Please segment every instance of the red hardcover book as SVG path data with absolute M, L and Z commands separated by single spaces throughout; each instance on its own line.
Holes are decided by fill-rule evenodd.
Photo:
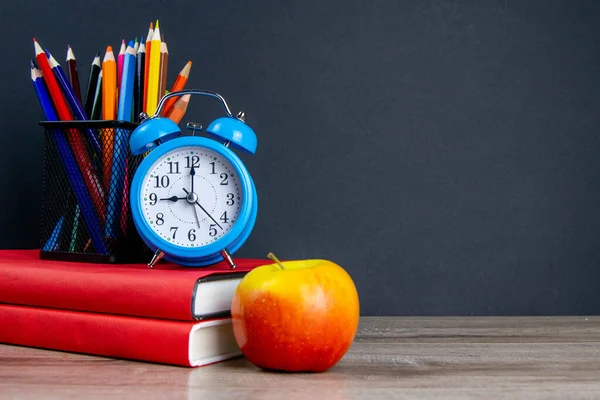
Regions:
M 271 264 L 270 260 L 235 258 L 237 269 L 232 269 L 224 262 L 209 267 L 197 268 L 188 268 L 161 262 L 151 270 L 144 264 L 97 264 L 41 260 L 37 250 L 0 250 L 0 303 L 122 315 L 190 321 L 228 316 L 233 295 L 240 281 L 247 272 L 258 265 Z
M 241 352 L 235 340 L 230 318 L 221 318 L 197 322 L 175 321 L 82 312 L 0 304 L 0 343 L 64 351 L 116 358 L 192 367 L 202 366 L 240 356 Z

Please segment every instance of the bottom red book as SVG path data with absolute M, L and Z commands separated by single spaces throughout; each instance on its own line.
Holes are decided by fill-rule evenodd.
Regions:
M 210 364 L 241 356 L 241 352 L 235 340 L 232 328 L 231 318 L 219 318 L 197 322 L 177 321 L 63 310 L 0 304 L 0 343 L 87 354 L 108 357 L 191 367 L 196 367 Z

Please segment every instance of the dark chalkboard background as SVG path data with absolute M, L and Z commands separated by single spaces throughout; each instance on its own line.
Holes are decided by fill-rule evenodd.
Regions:
M 357 282 L 363 315 L 515 315 L 600 313 L 600 2 L 592 1 L 214 1 L 18 1 L 6 2 L 0 16 L 4 59 L 0 66 L 4 96 L 0 113 L 3 143 L 0 147 L 1 248 L 37 248 L 43 149 L 42 129 L 36 123 L 43 118 L 29 79 L 29 60 L 33 55 L 33 35 L 63 63 L 68 42 L 75 50 L 84 83 L 95 51 L 147 33 L 149 21 L 159 18 L 170 52 L 170 83 L 188 59 L 194 62 L 188 87 L 212 89 L 224 95 L 234 110 L 244 110 L 259 137 L 258 154 L 244 158 L 256 182 L 260 199 L 259 217 L 251 238 L 237 255 L 262 257 L 271 250 L 283 258 L 330 258 L 346 268 Z M 205 124 L 222 114 L 216 102 L 195 99 L 187 118 Z

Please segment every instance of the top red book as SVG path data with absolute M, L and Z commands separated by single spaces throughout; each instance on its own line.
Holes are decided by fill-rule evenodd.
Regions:
M 271 263 L 271 260 L 234 258 L 238 268 L 232 270 L 224 261 L 209 267 L 189 268 L 161 262 L 152 269 L 143 264 L 97 264 L 43 260 L 39 258 L 39 250 L 0 250 L 0 303 L 33 306 L 91 312 L 188 321 L 225 316 L 229 315 L 231 302 L 234 292 L 243 276 L 254 267 Z

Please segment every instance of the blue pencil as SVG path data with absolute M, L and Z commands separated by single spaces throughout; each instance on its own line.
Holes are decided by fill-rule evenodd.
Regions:
M 44 251 L 53 251 L 57 249 L 58 242 L 62 228 L 64 219 L 64 216 L 61 216 L 52 233 L 50 237 L 43 248 L 41 249 Z
M 59 155 L 61 159 L 71 186 L 80 206 L 89 232 L 94 246 L 97 252 L 101 254 L 108 254 L 106 246 L 102 238 L 100 227 L 100 223 L 94 209 L 94 205 L 87 190 L 77 164 L 71 151 L 67 140 L 62 132 L 58 131 L 51 135 L 55 140 Z M 32 81 L 47 121 L 59 121 L 53 106 L 51 99 L 45 85 L 42 74 L 32 61 L 31 64 L 31 73 Z
M 68 102 L 78 120 L 89 120 L 89 119 L 85 112 L 81 103 L 77 97 L 64 71 L 58 62 L 54 58 L 48 50 L 45 50 L 46 56 L 48 57 L 49 63 L 55 75 L 58 82 L 61 87 Z M 95 132 L 91 129 L 85 129 L 85 131 L 89 141 L 93 147 L 95 154 L 99 156 L 101 153 L 101 149 L 100 144 Z
M 109 190 L 107 194 L 107 216 L 105 228 L 105 236 L 113 238 L 117 237 L 119 228 L 118 218 L 121 210 L 122 192 L 123 192 L 125 168 L 128 152 L 127 138 L 124 129 L 117 129 L 116 131 L 113 156 L 112 161 L 112 169 Z M 125 52 L 122 70 L 121 85 L 119 88 L 119 99 L 117 117 L 118 120 L 131 121 L 132 116 L 133 98 L 133 92 L 135 76 L 136 58 L 134 50 L 134 42 L 130 41 Z

